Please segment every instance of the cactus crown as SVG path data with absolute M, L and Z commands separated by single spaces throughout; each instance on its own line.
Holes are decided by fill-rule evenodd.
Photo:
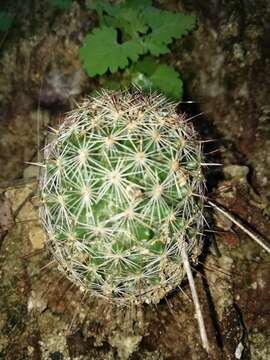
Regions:
M 193 127 L 183 114 L 177 115 L 174 104 L 157 94 L 145 95 L 139 90 L 112 93 L 103 90 L 97 97 L 87 99 L 77 108 L 69 113 L 52 141 L 45 147 L 45 161 L 40 180 L 40 191 L 42 200 L 41 217 L 48 235 L 48 242 L 61 270 L 74 282 L 84 289 L 124 304 L 130 303 L 157 302 L 169 291 L 177 286 L 185 275 L 180 254 L 182 246 L 186 246 L 188 254 L 196 258 L 201 247 L 201 232 L 203 224 L 203 203 L 204 179 L 201 169 L 201 147 Z

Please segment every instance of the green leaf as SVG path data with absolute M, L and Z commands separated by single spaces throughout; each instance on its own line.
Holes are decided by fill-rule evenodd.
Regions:
M 169 97 L 176 99 L 181 99 L 183 92 L 183 83 L 178 72 L 171 66 L 164 64 L 158 64 L 152 57 L 148 56 L 134 65 L 131 70 L 132 70 L 133 77 L 132 81 L 138 85 L 146 89 L 157 89 L 159 90 Z
M 180 74 L 172 67 L 168 65 L 164 64 L 160 64 L 157 68 L 155 72 L 150 76 L 150 80 L 152 81 L 154 87 L 160 90 L 165 93 L 168 97 L 175 98 L 177 99 L 182 98 L 183 90 L 183 83 L 180 77 Z
M 105 21 L 109 24 L 114 27 L 119 28 L 126 34 L 123 35 L 134 37 L 139 36 L 139 34 L 146 33 L 149 28 L 149 26 L 144 16 L 144 10 L 151 5 L 152 1 L 146 0 L 126 0 L 125 2 L 114 7 L 114 12 L 111 16 L 107 16 Z
M 177 13 L 169 11 L 165 11 L 157 9 L 153 7 L 145 8 L 144 17 L 147 23 L 150 27 L 152 31 L 151 33 L 144 36 L 144 43 L 146 50 L 150 51 L 150 53 L 156 56 L 162 54 L 169 52 L 169 48 L 166 46 L 170 43 L 175 39 L 182 37 L 195 28 L 196 20 L 195 16 L 189 16 L 182 13 Z
M 80 55 L 87 73 L 91 76 L 100 75 L 104 74 L 108 69 L 113 73 L 119 69 L 123 69 L 129 65 L 128 59 L 134 61 L 138 60 L 138 56 L 143 52 L 143 48 L 141 42 L 137 39 L 127 41 L 121 44 L 117 42 L 117 32 L 114 28 L 106 27 L 94 29 L 92 33 L 89 34 L 85 37 L 83 45 L 80 49 Z
M 108 0 L 86 0 L 86 7 L 91 10 L 96 10 L 100 18 L 102 18 L 103 14 L 103 12 L 106 12 L 108 14 L 113 15 L 115 11 L 115 5 L 113 4 Z
M 154 58 L 150 56 L 146 56 L 141 60 L 134 64 L 132 68 L 131 69 L 132 72 L 137 73 L 135 72 L 142 73 L 147 75 L 151 75 L 156 69 L 158 65 Z
M 195 27 L 196 21 L 194 16 L 189 16 L 179 13 L 161 10 L 152 6 L 152 0 L 128 0 L 115 3 L 110 0 L 86 0 L 86 6 L 97 11 L 100 18 L 101 27 L 86 36 L 84 43 L 80 51 L 80 55 L 86 70 L 90 76 L 100 75 L 104 74 L 109 69 L 113 74 L 119 69 L 125 69 L 129 64 L 129 60 L 134 62 L 138 60 L 138 56 L 149 52 L 155 56 L 169 52 L 168 46 L 174 39 L 179 38 L 185 35 Z M 152 57 L 148 56 L 134 64 L 117 78 L 113 75 L 103 81 L 104 85 L 110 88 L 126 87 L 133 82 L 146 89 L 158 89 L 169 97 L 179 99 L 182 97 L 183 85 L 180 75 L 173 67 L 165 64 L 158 64 Z
M 104 19 L 105 24 L 112 27 L 121 29 L 124 33 L 124 35 L 128 36 L 133 37 L 139 36 L 139 33 L 146 33 L 149 28 L 145 21 L 141 12 L 137 9 L 126 7 L 119 7 L 117 14 L 113 16 L 105 16 Z
M 11 26 L 13 21 L 12 15 L 11 17 L 7 12 L 3 11 L 0 11 L 0 32 L 4 32 L 8 30 Z
M 135 37 L 140 35 L 138 34 L 146 33 L 149 28 L 144 18 L 143 13 L 145 8 L 151 5 L 152 0 L 128 0 L 122 3 L 117 3 L 119 4 L 112 3 L 108 0 L 87 0 L 86 5 L 90 9 L 96 10 L 100 18 L 101 25 L 120 29 L 123 31 L 126 38 Z
M 73 0 L 49 0 L 49 3 L 50 5 L 59 9 L 69 9 L 71 7 Z

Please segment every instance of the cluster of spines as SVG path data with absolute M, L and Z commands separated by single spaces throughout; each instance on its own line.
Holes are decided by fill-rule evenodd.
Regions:
M 69 113 L 57 132 L 55 139 L 45 148 L 45 164 L 41 178 L 41 195 L 43 202 L 41 209 L 41 216 L 49 237 L 52 250 L 62 269 L 71 279 L 83 288 L 123 303 L 132 302 L 156 302 L 179 283 L 184 275 L 181 258 L 181 247 L 186 245 L 190 254 L 200 241 L 203 218 L 203 204 L 204 180 L 201 171 L 201 145 L 197 140 L 195 131 L 184 115 L 176 115 L 175 104 L 169 102 L 161 95 L 143 95 L 140 91 L 111 93 L 103 91 L 99 96 L 85 100 L 77 109 Z

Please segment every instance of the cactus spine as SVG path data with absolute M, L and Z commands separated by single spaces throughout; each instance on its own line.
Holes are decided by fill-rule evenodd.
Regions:
M 122 304 L 149 302 L 156 303 L 179 284 L 185 275 L 181 254 L 182 247 L 186 246 L 189 257 L 196 259 L 201 248 L 202 240 L 204 179 L 201 169 L 201 147 L 191 123 L 182 114 L 178 115 L 175 109 L 176 105 L 157 94 L 145 95 L 139 90 L 112 93 L 103 90 L 98 96 L 86 100 L 74 110 L 69 113 L 52 140 L 45 148 L 45 160 L 40 179 L 40 191 L 42 200 L 41 217 L 48 236 L 48 240 L 51 250 L 61 269 L 70 279 L 84 290 L 116 301 Z

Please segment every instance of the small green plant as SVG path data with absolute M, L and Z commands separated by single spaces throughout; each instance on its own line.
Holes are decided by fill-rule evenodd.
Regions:
M 0 11 L 0 32 L 5 32 L 9 30 L 12 24 L 13 20 L 13 18 L 8 12 L 4 11 Z
M 185 275 L 181 250 L 185 247 L 188 254 L 192 259 L 196 259 L 200 252 L 202 242 L 204 178 L 201 169 L 201 145 L 191 124 L 187 122 L 183 114 L 177 115 L 174 104 L 161 95 L 144 95 L 139 89 L 132 92 L 112 92 L 103 91 L 99 96 L 85 100 L 78 108 L 68 114 L 65 121 L 54 135 L 52 142 L 47 145 L 40 183 L 40 189 L 42 201 L 41 217 L 48 236 L 52 252 L 59 264 L 60 269 L 75 283 L 84 290 L 110 299 L 122 304 L 137 303 L 157 303 L 171 290 L 177 287 Z
M 178 39 L 194 29 L 196 21 L 194 16 L 190 16 L 170 11 L 161 10 L 152 6 L 152 0 L 129 0 L 115 4 L 108 0 L 96 1 L 87 0 L 87 6 L 97 11 L 100 21 L 100 26 L 85 36 L 80 52 L 80 56 L 84 67 L 91 77 L 109 72 L 113 74 L 120 70 L 126 69 L 121 78 L 121 84 L 129 86 L 131 82 L 147 88 L 157 88 L 169 97 L 178 99 L 182 97 L 182 81 L 179 74 L 171 65 L 161 64 L 154 58 L 170 52 L 168 45 L 172 43 L 173 39 Z M 105 86 L 113 88 L 119 86 L 119 79 L 113 76 Z

